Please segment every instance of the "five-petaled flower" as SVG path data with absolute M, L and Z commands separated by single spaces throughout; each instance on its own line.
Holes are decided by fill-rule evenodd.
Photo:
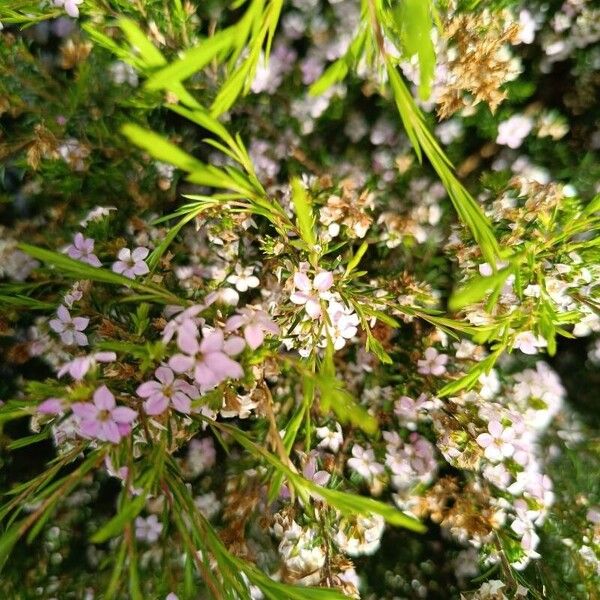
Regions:
M 104 363 L 112 362 L 116 360 L 116 353 L 112 352 L 98 352 L 85 356 L 77 357 L 70 361 L 62 365 L 58 371 L 58 377 L 60 378 L 68 373 L 73 379 L 78 380 L 83 379 L 89 370 L 99 362 Z
M 129 434 L 131 430 L 131 424 L 138 414 L 130 408 L 116 405 L 115 398 L 111 391 L 104 384 L 93 393 L 93 402 L 83 403 L 74 403 L 71 409 L 79 421 L 79 433 L 82 437 L 91 438 L 114 443 L 118 443 L 121 438 Z
M 149 415 L 157 415 L 163 413 L 171 403 L 173 408 L 185 414 L 189 414 L 191 409 L 191 400 L 200 394 L 197 388 L 182 379 L 175 379 L 173 371 L 170 367 L 162 366 L 156 369 L 155 373 L 156 381 L 148 381 L 140 385 L 137 389 L 137 393 L 140 397 L 145 398 L 144 407 L 145 412 Z
M 89 343 L 87 337 L 83 332 L 87 327 L 89 323 L 89 318 L 85 317 L 72 317 L 65 306 L 61 305 L 57 310 L 57 319 L 50 320 L 49 324 L 52 330 L 60 334 L 61 341 L 66 345 L 72 345 L 85 346 Z
M 68 256 L 72 258 L 88 264 L 95 267 L 99 267 L 103 265 L 94 253 L 94 240 L 91 238 L 85 238 L 82 233 L 79 232 L 74 235 L 73 244 L 68 247 L 66 251 Z
M 425 375 L 432 374 L 430 375 L 439 376 L 445 373 L 446 369 L 446 364 L 448 360 L 448 356 L 444 354 L 439 354 L 435 348 L 429 346 L 424 353 L 424 359 L 418 361 L 418 372 Z
M 493 462 L 501 462 L 503 458 L 512 456 L 514 452 L 515 448 L 512 442 L 514 441 L 514 431 L 510 428 L 505 428 L 498 420 L 493 420 L 488 423 L 488 432 L 480 434 L 476 439 L 477 443 L 484 449 L 484 454 L 487 459 Z
M 133 279 L 137 276 L 145 275 L 149 272 L 149 268 L 144 259 L 149 255 L 149 249 L 142 247 L 137 247 L 132 251 L 128 248 L 121 249 L 118 254 L 118 260 L 113 264 L 112 269 L 115 273 L 121 274 L 129 279 Z
M 225 328 L 226 331 L 231 332 L 243 328 L 244 337 L 249 347 L 254 350 L 260 346 L 264 341 L 265 333 L 270 333 L 275 335 L 279 333 L 279 328 L 273 321 L 266 312 L 248 307 L 240 308 L 238 313 L 228 319 Z
M 352 448 L 352 458 L 348 459 L 347 464 L 351 469 L 355 471 L 369 482 L 375 477 L 382 474 L 385 470 L 384 466 L 376 461 L 374 452 L 371 448 L 365 449 L 355 443 Z
M 178 374 L 193 370 L 194 380 L 198 383 L 201 393 L 212 389 L 227 379 L 239 379 L 243 377 L 244 372 L 240 364 L 231 358 L 241 352 L 246 345 L 242 338 L 235 336 L 225 340 L 223 331 L 219 329 L 210 330 L 203 329 L 203 338 L 199 343 L 196 339 L 194 344 L 188 346 L 185 351 L 191 355 L 175 354 L 169 361 L 169 367 Z
M 333 273 L 328 271 L 322 271 L 315 275 L 312 282 L 306 273 L 300 271 L 295 273 L 293 281 L 296 290 L 291 294 L 290 299 L 293 303 L 300 305 L 304 305 L 307 313 L 313 320 L 320 317 L 322 311 L 321 304 L 321 299 L 326 299 L 328 290 L 333 286 Z

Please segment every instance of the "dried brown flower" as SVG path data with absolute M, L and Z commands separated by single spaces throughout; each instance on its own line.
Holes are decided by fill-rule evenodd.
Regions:
M 58 143 L 53 133 L 41 124 L 34 125 L 34 138 L 27 150 L 27 164 L 34 170 L 38 169 L 42 158 L 51 159 L 56 159 L 59 157 L 58 148 Z
M 92 43 L 85 41 L 74 41 L 73 39 L 69 39 L 61 46 L 60 51 L 61 56 L 60 63 L 61 68 L 67 70 L 75 68 L 86 60 L 90 53 L 92 48 Z
M 514 62 L 506 47 L 506 43 L 514 43 L 518 40 L 519 24 L 512 21 L 512 15 L 507 11 L 495 13 L 486 10 L 479 13 L 454 14 L 447 20 L 444 34 L 449 44 L 447 68 L 448 76 L 439 99 L 438 115 L 442 120 L 467 107 L 472 107 L 481 102 L 486 102 L 493 113 L 506 97 L 506 92 L 500 88 L 515 75 Z

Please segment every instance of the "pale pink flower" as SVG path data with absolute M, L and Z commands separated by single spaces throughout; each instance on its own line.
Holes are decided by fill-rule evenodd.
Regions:
M 194 305 L 178 313 L 168 322 L 163 331 L 162 341 L 167 344 L 176 334 L 178 347 L 184 352 L 191 354 L 196 354 L 198 347 L 199 330 L 198 325 L 201 321 L 197 316 L 207 307 L 202 305 Z M 181 310 L 179 306 L 175 310 Z
M 513 347 L 528 355 L 534 355 L 538 353 L 538 349 L 547 346 L 547 342 L 542 336 L 536 336 L 532 331 L 525 331 L 519 333 L 515 338 Z
M 156 369 L 155 374 L 157 381 L 147 381 L 139 386 L 136 393 L 141 397 L 146 399 L 144 406 L 145 412 L 149 415 L 157 415 L 163 413 L 171 403 L 173 408 L 185 414 L 189 414 L 191 409 L 191 400 L 199 395 L 197 388 L 181 379 L 175 379 L 173 372 L 169 367 L 161 366 Z
M 376 476 L 380 475 L 385 471 L 384 466 L 376 461 L 373 450 L 371 448 L 365 449 L 355 443 L 352 448 L 352 458 L 348 459 L 347 464 L 350 468 L 367 480 L 370 481 Z
M 52 397 L 45 400 L 37 406 L 37 412 L 41 414 L 54 415 L 61 414 L 64 410 L 64 401 L 61 399 Z
M 324 470 L 317 470 L 317 453 L 313 450 L 307 457 L 302 472 L 303 477 L 308 480 L 313 482 L 322 487 L 326 486 L 331 477 L 330 473 Z M 291 495 L 288 486 L 285 484 L 281 486 L 280 497 L 285 498 L 290 498 Z
M 66 345 L 72 345 L 85 346 L 89 343 L 87 337 L 83 332 L 89 324 L 89 318 L 85 317 L 78 317 L 72 318 L 68 310 L 65 306 L 61 305 L 57 310 L 57 314 L 58 318 L 50 320 L 49 324 L 52 330 L 60 334 L 61 341 Z
M 514 431 L 510 428 L 504 428 L 498 420 L 493 420 L 488 423 L 488 432 L 480 434 L 476 439 L 477 443 L 484 449 L 484 454 L 487 459 L 493 462 L 499 462 L 508 457 L 512 456 L 515 450 L 514 443 Z
M 142 517 L 137 517 L 135 520 L 135 534 L 137 539 L 149 543 L 153 543 L 157 541 L 163 529 L 163 524 L 159 522 L 156 514 L 152 514 L 146 518 Z
M 116 353 L 112 352 L 98 352 L 86 356 L 78 357 L 62 365 L 58 372 L 58 378 L 62 377 L 68 373 L 74 380 L 80 380 L 84 378 L 88 371 L 98 363 L 106 363 L 116 361 Z
M 448 360 L 448 356 L 444 354 L 439 354 L 435 348 L 431 347 L 425 350 L 424 355 L 424 359 L 418 361 L 418 372 L 425 375 L 430 374 L 436 376 L 440 376 L 446 372 L 446 364 Z
M 189 444 L 187 456 L 184 465 L 186 473 L 190 478 L 196 477 L 212 468 L 216 462 L 216 451 L 212 437 L 205 437 L 200 439 L 192 439 Z
M 79 421 L 79 434 L 86 438 L 93 438 L 103 441 L 118 443 L 121 438 L 129 434 L 131 430 L 131 424 L 138 414 L 133 410 L 124 406 L 116 406 L 115 398 L 109 389 L 103 385 L 94 392 L 93 402 L 83 403 L 73 403 L 72 408 L 73 412 Z
M 83 2 L 83 0 L 54 0 L 54 5 L 57 7 L 63 7 L 68 15 L 73 18 L 77 18 L 79 16 L 79 12 L 78 5 L 81 5 Z
M 94 253 L 94 240 L 91 238 L 85 238 L 82 233 L 77 233 L 74 237 L 73 244 L 68 247 L 66 251 L 69 257 L 88 264 L 95 267 L 99 267 L 103 265 Z
M 279 328 L 273 321 L 266 312 L 249 307 L 245 307 L 238 310 L 238 314 L 233 316 L 228 319 L 225 327 L 226 331 L 231 332 L 243 328 L 244 337 L 249 347 L 254 350 L 260 346 L 264 341 L 265 333 L 270 333 L 276 336 L 279 332 Z
M 328 271 L 322 271 L 315 276 L 312 282 L 305 272 L 300 271 L 295 273 L 294 278 L 294 284 L 296 291 L 293 292 L 289 299 L 294 303 L 300 305 L 304 305 L 307 313 L 312 319 L 318 318 L 321 314 L 321 299 L 325 299 L 326 294 L 333 284 L 333 273 Z
M 133 279 L 137 276 L 145 275 L 149 272 L 149 268 L 144 259 L 148 256 L 149 250 L 144 247 L 137 247 L 132 251 L 128 248 L 124 248 L 119 251 L 118 256 L 119 260 L 114 263 L 112 267 L 113 272 L 120 274 L 130 279 Z
M 177 373 L 192 371 L 195 381 L 199 384 L 201 393 L 212 389 L 227 379 L 239 379 L 244 376 L 244 372 L 240 364 L 230 357 L 238 354 L 244 349 L 245 343 L 241 337 L 232 337 L 225 340 L 223 331 L 219 329 L 203 330 L 203 338 L 194 357 L 181 354 L 174 355 L 169 361 L 169 366 Z

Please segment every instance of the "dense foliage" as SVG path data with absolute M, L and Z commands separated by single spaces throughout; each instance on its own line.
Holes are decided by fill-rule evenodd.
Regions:
M 600 358 L 600 107 L 600 9 L 587 0 L 518 3 L 510 0 L 5 0 L 0 7 L 0 304 L 0 593 L 2 598 L 261 599 L 595 599 L 600 588 L 600 504 L 597 400 Z

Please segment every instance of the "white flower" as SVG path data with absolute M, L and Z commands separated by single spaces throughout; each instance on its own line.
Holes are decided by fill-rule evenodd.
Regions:
M 322 449 L 329 449 L 334 453 L 338 452 L 343 442 L 342 430 L 340 424 L 336 422 L 336 430 L 333 431 L 326 427 L 320 427 L 316 428 L 316 433 L 320 440 L 318 447 Z
M 485 457 L 492 462 L 500 462 L 504 458 L 512 456 L 515 449 L 513 444 L 514 438 L 514 431 L 510 428 L 504 428 L 499 421 L 493 420 L 488 423 L 488 432 L 480 434 L 475 441 L 483 448 Z
M 260 284 L 260 280 L 253 273 L 254 268 L 252 266 L 243 268 L 240 264 L 235 264 L 235 272 L 227 277 L 227 282 L 233 284 L 239 292 L 245 292 L 249 289 L 258 287 Z
M 79 12 L 78 5 L 82 4 L 84 0 L 54 0 L 54 5 L 57 7 L 63 7 L 68 15 L 73 18 L 77 18 L 79 16 Z
M 538 354 L 538 348 L 542 348 L 547 346 L 546 340 L 540 336 L 536 336 L 532 331 L 526 331 L 518 334 L 515 338 L 514 345 L 513 347 L 521 350 L 524 354 L 533 355 Z
M 519 148 L 527 136 L 531 131 L 533 127 L 533 122 L 531 118 L 523 115 L 514 115 L 507 120 L 500 123 L 498 129 L 498 135 L 496 141 L 498 144 L 505 145 L 513 149 Z
M 524 9 L 519 12 L 519 26 L 520 28 L 518 36 L 520 43 L 531 44 L 534 40 L 537 27 L 536 22 L 530 11 Z
M 384 519 L 379 515 L 359 515 L 355 517 L 349 517 L 341 519 L 339 523 L 338 530 L 334 536 L 334 541 L 341 551 L 351 556 L 370 555 L 374 553 L 380 546 L 380 541 L 384 531 L 385 525 Z
M 353 458 L 348 459 L 347 465 L 365 479 L 371 481 L 373 477 L 382 474 L 384 471 L 384 466 L 376 461 L 373 450 L 371 448 L 367 449 L 362 448 L 359 444 L 354 444 L 352 451 Z
M 335 350 L 341 350 L 345 345 L 347 340 L 352 339 L 357 333 L 360 321 L 358 315 L 348 307 L 341 303 L 331 299 L 327 307 L 328 321 L 326 325 L 328 335 L 325 335 L 323 339 L 320 343 L 321 347 L 326 347 L 329 339 L 331 339 Z
M 489 373 L 482 373 L 478 380 L 482 386 L 480 391 L 480 395 L 487 400 L 491 399 L 499 392 L 500 388 L 500 381 L 496 370 L 492 369 Z

